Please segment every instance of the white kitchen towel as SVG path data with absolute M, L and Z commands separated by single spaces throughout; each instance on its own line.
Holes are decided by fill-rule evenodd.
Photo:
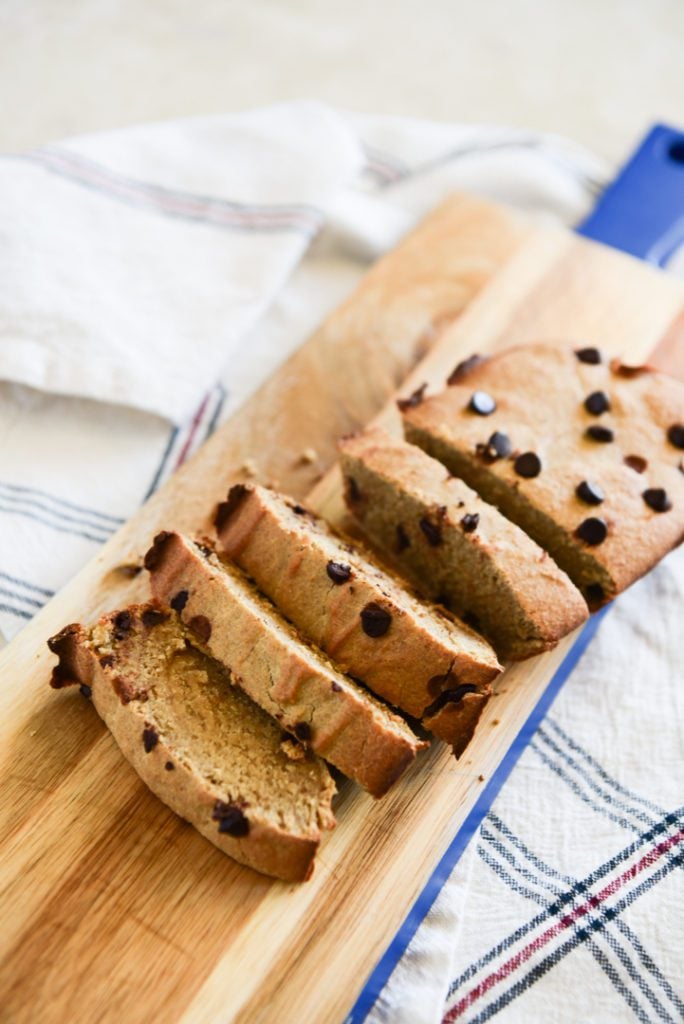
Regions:
M 312 104 L 292 104 L 253 114 L 131 129 L 66 143 L 20 157 L 0 157 L 0 261 L 0 627 L 9 638 L 307 335 L 354 286 L 370 262 L 454 188 L 465 188 L 571 224 L 587 211 L 606 174 L 600 163 L 563 141 L 499 128 L 434 124 L 337 112 Z M 682 929 L 682 696 L 679 663 L 684 566 L 680 553 L 618 600 L 570 680 L 367 1016 L 373 1024 L 454 1020 L 566 1021 L 681 1020 Z M 267 233 L 252 227 L 170 215 L 165 203 L 177 197 L 213 216 L 247 205 L 255 215 L 282 203 L 317 205 L 320 230 Z M 64 174 L 44 162 L 50 152 L 77 154 L 78 173 Z M 108 380 L 102 350 L 115 338 L 119 373 Z M 41 193 L 59 185 L 63 211 L 44 208 Z M 283 159 L 289 172 L 282 181 L 261 165 Z M 262 157 L 257 167 L 244 160 L 255 145 Z M 266 251 L 265 266 L 243 255 Z M 252 296 L 244 306 L 234 298 L 240 289 Z M 281 131 L 271 149 L 269 125 Z M 148 358 L 155 345 L 167 358 Z

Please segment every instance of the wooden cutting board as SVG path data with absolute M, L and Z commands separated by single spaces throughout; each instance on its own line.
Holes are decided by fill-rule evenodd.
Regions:
M 0 736 L 2 795 L 0 806 L 0 1019 L 13 1022 L 165 1021 L 340 1022 L 573 642 L 570 637 L 555 651 L 505 671 L 467 754 L 458 763 L 436 743 L 380 803 L 348 783 L 337 798 L 338 827 L 321 848 L 314 877 L 302 886 L 274 882 L 231 862 L 155 799 L 129 768 L 91 706 L 74 691 L 50 691 L 47 637 L 71 620 L 88 619 L 147 594 L 144 573 L 132 580 L 119 567 L 137 562 L 159 527 L 206 531 L 212 508 L 252 459 L 259 477 L 309 500 L 337 523 L 343 520 L 334 448 L 336 437 L 377 417 L 395 427 L 394 392 L 406 394 L 423 381 L 438 384 L 463 356 L 542 338 L 594 343 L 632 363 L 654 352 L 661 367 L 676 371 L 684 313 L 684 284 L 619 253 L 469 197 L 456 195 L 370 271 L 358 290 L 320 329 L 31 622 L 0 655 Z M 309 447 L 318 453 L 313 465 L 300 457 Z

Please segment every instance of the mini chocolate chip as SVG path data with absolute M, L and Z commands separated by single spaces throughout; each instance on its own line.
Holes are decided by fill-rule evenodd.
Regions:
M 306 515 L 307 511 L 303 506 L 297 503 L 290 506 L 293 512 L 298 515 Z
M 189 592 L 186 590 L 181 590 L 170 600 L 170 607 L 179 613 L 182 612 L 186 605 L 189 597 Z
M 421 404 L 425 396 L 425 392 L 427 388 L 427 381 L 421 385 L 406 399 L 398 399 L 397 404 L 398 408 L 403 411 L 413 408 Z
M 234 804 L 221 801 L 216 801 L 212 815 L 212 819 L 219 822 L 218 829 L 219 833 L 225 833 L 237 838 L 244 837 L 249 833 L 250 825 L 241 808 Z
M 154 728 L 148 726 L 143 729 L 142 737 L 144 748 L 146 753 L 150 753 L 156 746 L 159 740 L 158 734 Z
M 595 441 L 605 443 L 611 443 L 614 439 L 614 433 L 612 429 L 603 426 L 593 425 L 588 427 L 584 435 Z
M 499 431 L 495 431 L 490 437 L 487 444 L 489 448 L 493 450 L 496 455 L 501 458 L 506 458 L 512 453 L 512 444 L 509 437 L 503 432 Z
M 376 602 L 371 602 L 364 607 L 360 614 L 363 630 L 369 637 L 378 638 L 386 634 L 390 627 L 391 621 L 391 614 L 384 608 Z
M 652 372 L 652 368 L 647 365 L 632 366 L 623 364 L 619 359 L 613 359 L 610 364 L 610 368 L 613 374 L 626 378 L 634 378 Z
M 669 498 L 666 491 L 662 488 L 648 488 L 642 494 L 643 499 L 648 506 L 653 510 L 660 513 L 668 511 L 672 508 L 672 503 Z
M 205 643 L 210 639 L 212 631 L 212 626 L 208 618 L 202 615 L 198 615 L 191 618 L 188 623 L 188 628 Z
M 607 394 L 602 391 L 595 391 L 588 395 L 584 402 L 584 406 L 587 411 L 593 415 L 600 415 L 610 409 L 610 400 Z
M 337 585 L 341 585 L 347 582 L 350 578 L 352 574 L 351 566 L 345 564 L 336 562 L 331 560 L 326 564 L 326 572 L 331 581 Z
M 477 528 L 479 521 L 479 513 L 473 514 L 466 514 L 461 518 L 460 523 L 464 532 L 468 533 L 472 532 Z
M 471 411 L 482 416 L 487 416 L 492 414 L 496 410 L 497 406 L 496 402 L 493 397 L 483 391 L 475 391 L 471 397 L 467 408 Z
M 420 528 L 431 546 L 439 546 L 442 542 L 442 535 L 440 525 L 436 524 L 426 517 L 422 517 L 419 522 Z
M 594 347 L 585 347 L 574 351 L 575 355 L 580 362 L 587 364 L 596 365 L 602 363 L 602 358 L 600 350 Z
M 308 742 L 311 738 L 311 729 L 308 723 L 304 722 L 300 722 L 295 724 L 293 731 L 299 741 Z
M 342 692 L 343 688 L 340 684 L 333 680 L 331 684 L 332 693 L 333 692 Z
M 608 528 L 606 523 L 603 519 L 596 517 L 589 517 L 583 521 L 575 531 L 576 536 L 590 546 L 595 546 L 601 544 L 605 539 L 608 532 Z
M 402 552 L 411 545 L 411 541 L 402 524 L 398 524 L 396 527 L 396 548 L 398 554 Z
M 91 698 L 92 694 L 92 689 L 89 685 L 85 684 L 80 684 L 79 691 L 82 696 L 86 698 Z
M 141 615 L 143 625 L 148 628 L 152 628 L 160 624 L 168 619 L 168 614 L 160 610 L 152 608 L 148 608 Z
M 576 494 L 579 499 L 590 505 L 600 505 L 605 499 L 605 495 L 603 491 L 598 485 L 594 484 L 584 479 L 576 488 Z
M 353 503 L 357 503 L 361 501 L 362 497 L 360 490 L 356 481 L 353 477 L 350 476 L 346 478 L 346 488 L 349 501 Z
M 641 474 L 647 469 L 648 463 L 646 459 L 638 455 L 628 455 L 624 457 L 624 463 L 634 471 Z
M 678 423 L 672 425 L 668 430 L 667 435 L 669 442 L 675 447 L 679 449 L 684 449 L 684 425 Z
M 104 668 L 109 668 L 113 666 L 115 662 L 115 658 L 113 654 L 109 654 L 103 656 L 99 658 L 99 664 Z
M 118 613 L 114 619 L 114 638 L 119 641 L 124 639 L 130 632 L 133 626 L 133 618 L 129 611 L 124 610 Z
M 226 501 L 222 502 L 218 504 L 214 520 L 214 525 L 219 535 L 230 519 L 238 510 L 240 506 L 247 497 L 249 493 L 248 488 L 243 484 L 235 484 L 229 490 Z
M 591 608 L 595 608 L 603 602 L 604 598 L 604 590 L 600 583 L 592 583 L 587 586 L 585 590 L 585 594 L 587 602 Z
M 175 767 L 172 761 L 167 761 L 164 766 L 166 771 L 172 771 L 176 768 Z
M 514 462 L 514 469 L 517 474 L 525 478 L 533 478 L 539 475 L 542 468 L 542 464 L 538 455 L 533 452 L 527 452 L 518 456 Z
M 485 361 L 485 357 L 474 354 L 458 363 L 447 379 L 447 385 L 451 386 L 461 382 L 474 368 Z

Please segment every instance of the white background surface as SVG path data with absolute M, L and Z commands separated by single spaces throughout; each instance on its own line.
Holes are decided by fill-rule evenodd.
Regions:
M 677 0 L 359 0 L 57 0 L 0 0 L 0 151 L 24 148 L 69 135 L 154 119 L 237 110 L 281 99 L 305 96 L 360 110 L 462 121 L 492 121 L 569 135 L 610 160 L 618 162 L 648 125 L 657 118 L 684 124 L 684 3 Z

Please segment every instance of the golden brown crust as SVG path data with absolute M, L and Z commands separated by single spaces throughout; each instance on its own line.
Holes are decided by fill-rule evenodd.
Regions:
M 491 647 L 473 631 L 410 595 L 400 584 L 345 541 L 335 536 L 318 517 L 281 495 L 256 485 L 241 486 L 239 501 L 229 500 L 230 514 L 224 506 L 219 512 L 219 545 L 310 639 L 380 696 L 419 719 L 444 689 L 453 689 L 454 681 L 474 686 L 485 702 L 490 693 L 489 683 L 501 669 Z M 432 716 L 434 734 L 457 748 L 464 745 L 457 715 Z M 349 568 L 350 576 L 335 583 L 328 568 L 331 562 Z
M 148 728 L 145 699 L 122 701 L 117 685 L 117 666 L 100 657 L 92 644 L 91 632 L 79 625 L 71 625 L 49 640 L 49 647 L 60 659 L 53 672 L 52 686 L 79 685 L 85 696 L 90 697 L 124 755 L 151 790 L 176 813 L 189 822 L 213 844 L 236 860 L 262 873 L 288 881 L 304 880 L 310 876 L 320 839 L 319 828 L 311 829 L 309 835 L 296 835 L 259 814 L 259 808 L 249 807 L 250 825 L 248 835 L 234 836 L 218 830 L 216 809 L 220 794 L 210 788 L 198 772 L 178 758 L 174 750 L 158 735 L 151 750 L 144 740 L 144 733 Z M 330 805 L 335 786 L 330 778 L 326 792 L 321 793 L 321 826 L 333 828 L 334 822 Z M 133 606 L 129 611 L 134 615 L 148 608 L 159 609 L 159 605 Z M 113 613 L 100 622 L 109 622 L 117 613 Z M 264 757 L 269 757 L 269 750 L 264 748 Z
M 478 490 L 497 488 L 497 502 L 507 515 L 525 525 L 531 509 L 540 513 L 537 537 L 591 599 L 592 580 L 596 606 L 621 591 L 649 569 L 684 538 L 684 475 L 680 469 L 684 452 L 667 438 L 671 427 L 684 424 L 684 384 L 645 367 L 635 369 L 599 356 L 601 362 L 582 361 L 568 345 L 538 344 L 514 347 L 476 364 L 451 387 L 403 411 L 407 437 L 444 462 Z M 477 450 L 496 431 L 505 431 L 512 443 L 512 457 L 483 461 Z M 589 546 L 575 532 L 588 517 L 599 517 L 608 525 L 605 541 Z M 533 450 L 541 459 L 542 472 L 529 480 L 515 471 L 515 454 Z M 492 415 L 478 416 L 467 408 L 474 391 L 489 392 L 498 405 Z M 642 495 L 649 489 L 664 489 L 672 507 L 663 513 L 650 508 Z M 582 480 L 599 486 L 605 498 L 593 507 L 575 493 Z M 596 414 L 585 408 L 586 399 L 599 391 L 606 395 L 611 408 Z M 589 427 L 609 428 L 615 439 L 604 442 L 592 439 L 586 432 Z
M 235 682 L 258 704 L 309 747 L 378 798 L 384 794 L 414 759 L 417 752 L 426 746 L 401 719 L 311 648 L 256 590 L 242 572 L 181 535 L 165 533 L 158 536 L 146 557 L 154 596 L 167 605 L 178 606 L 181 619 L 192 629 L 199 619 L 204 629 L 203 642 L 209 653 L 229 669 Z
M 359 493 L 355 501 L 347 489 L 348 506 L 373 541 L 406 572 L 414 583 L 433 597 L 441 591 L 459 612 L 474 615 L 502 658 L 519 660 L 550 648 L 588 617 L 586 603 L 567 577 L 534 542 L 462 482 L 450 476 L 441 465 L 418 448 L 392 436 L 378 427 L 340 442 L 343 475 L 354 482 Z M 393 541 L 400 530 L 404 542 L 397 546 Z

